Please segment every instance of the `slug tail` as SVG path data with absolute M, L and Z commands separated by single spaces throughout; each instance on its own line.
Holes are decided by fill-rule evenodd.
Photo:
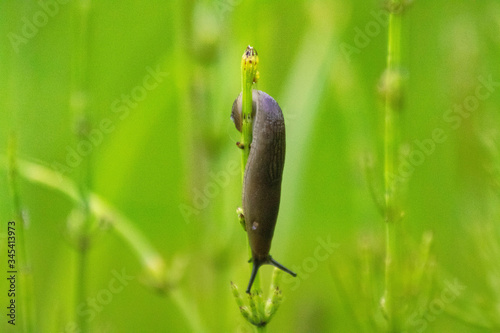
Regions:
M 268 261 L 267 263 L 285 272 L 286 272 L 296 278 L 297 274 L 290 270 L 285 267 L 276 261 L 270 256 L 268 257 Z

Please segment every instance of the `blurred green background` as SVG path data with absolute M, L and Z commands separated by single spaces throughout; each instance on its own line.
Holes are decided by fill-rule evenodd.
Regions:
M 98 302 L 87 328 L 92 332 L 251 332 L 231 295 L 230 280 L 244 290 L 249 278 L 247 241 L 234 212 L 241 203 L 240 153 L 234 144 L 240 138 L 229 117 L 233 101 L 241 90 L 240 61 L 247 44 L 258 50 L 260 78 L 257 87 L 274 97 L 284 112 L 287 129 L 287 149 L 281 206 L 271 253 L 280 262 L 300 274 L 296 279 L 282 276 L 283 303 L 268 327 L 268 332 L 382 332 L 384 321 L 378 303 L 383 293 L 385 224 L 369 191 L 370 183 L 378 197 L 382 194 L 384 114 L 379 82 L 387 63 L 387 16 L 380 1 L 134 1 L 4 1 L 0 2 L 0 136 L 2 163 L 0 170 L 1 272 L 7 271 L 7 221 L 16 219 L 6 164 L 9 136 L 17 136 L 17 157 L 62 173 L 77 186 L 84 184 L 128 219 L 165 261 L 167 276 L 183 275 L 161 293 L 151 287 L 141 263 L 127 241 L 105 222 L 92 227 L 84 293 Z M 400 202 L 404 209 L 405 251 L 402 256 L 410 263 L 424 233 L 432 232 L 427 303 L 408 302 L 408 332 L 500 332 L 498 321 L 500 302 L 499 172 L 500 4 L 497 0 L 450 1 L 414 1 L 403 13 L 402 55 L 404 86 L 403 108 L 400 117 L 401 163 L 423 156 L 408 172 Z M 57 190 L 19 176 L 18 191 L 27 225 L 23 243 L 30 258 L 33 282 L 34 332 L 79 332 L 67 324 L 75 321 L 75 290 L 78 253 L 70 236 L 76 203 Z M 24 332 L 20 307 L 15 329 L 6 323 L 7 281 L 2 276 L 0 286 L 2 315 L 1 332 Z M 441 298 L 448 281 L 458 281 L 464 288 L 451 301 Z M 118 271 L 131 277 L 118 292 L 106 292 Z M 446 138 L 425 150 L 417 144 L 431 140 L 434 129 L 442 129 Z M 263 290 L 269 285 L 272 267 L 261 268 Z M 325 242 L 331 245 L 319 252 Z

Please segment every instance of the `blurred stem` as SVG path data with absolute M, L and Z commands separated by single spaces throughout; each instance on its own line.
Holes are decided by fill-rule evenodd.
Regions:
M 160 276 L 164 274 L 165 264 L 163 259 L 142 234 L 134 227 L 133 223 L 116 209 L 95 193 L 89 193 L 90 210 L 97 220 L 105 221 L 111 225 L 112 229 L 117 231 L 133 250 L 143 265 L 146 271 L 154 277 Z M 34 163 L 20 160 L 18 166 L 19 174 L 29 181 L 40 184 L 59 191 L 75 202 L 79 202 L 79 194 L 77 186 L 71 180 L 48 168 Z
M 150 286 L 161 292 L 165 292 L 171 286 L 172 282 L 167 280 L 167 270 L 165 262 L 161 256 L 141 233 L 135 227 L 133 223 L 118 210 L 109 204 L 95 193 L 89 193 L 89 205 L 90 213 L 98 220 L 105 221 L 110 224 L 132 249 L 139 259 L 142 264 L 148 278 L 147 281 Z M 76 203 L 80 200 L 78 187 L 71 180 L 48 168 L 41 165 L 25 161 L 19 160 L 17 169 L 20 175 L 31 182 L 40 184 L 52 189 L 58 190 Z M 182 292 L 174 292 L 175 289 L 171 289 L 172 299 L 184 315 L 195 332 L 204 332 L 198 311 L 194 305 L 190 304 Z
M 387 80 L 385 102 L 385 127 L 384 150 L 385 154 L 384 165 L 385 200 L 386 244 L 385 281 L 385 289 L 383 306 L 388 320 L 390 332 L 400 332 L 402 328 L 402 322 L 401 313 L 402 306 L 399 301 L 401 296 L 401 292 L 398 279 L 401 274 L 399 252 L 399 245 L 400 235 L 399 230 L 400 220 L 398 214 L 399 210 L 397 206 L 395 195 L 397 183 L 393 179 L 395 174 L 396 164 L 395 155 L 398 145 L 395 134 L 396 120 L 400 105 L 399 101 L 400 93 L 400 86 L 391 84 L 391 79 L 395 73 L 399 70 L 400 60 L 401 18 L 401 14 L 396 12 L 394 8 L 399 8 L 399 1 L 392 1 L 390 7 L 393 8 L 389 15 L 388 42 L 387 68 L 386 75 Z
M 25 245 L 26 238 L 25 231 L 26 222 L 23 217 L 20 196 L 17 184 L 18 175 L 17 162 L 17 142 L 15 134 L 11 134 L 9 138 L 8 151 L 8 179 L 13 205 L 15 228 L 15 256 L 17 263 L 16 269 L 19 273 L 19 296 L 20 320 L 22 321 L 25 332 L 33 332 L 34 322 L 34 310 L 35 306 L 33 286 L 33 279 L 30 262 Z
M 98 220 L 104 221 L 110 224 L 132 249 L 137 256 L 142 265 L 148 279 L 146 281 L 149 286 L 162 293 L 169 291 L 172 298 L 185 317 L 186 317 L 194 332 L 205 332 L 197 309 L 194 304 L 190 304 L 181 291 L 177 292 L 171 286 L 176 283 L 177 279 L 167 279 L 168 274 L 166 265 L 161 255 L 154 249 L 145 236 L 141 234 L 139 230 L 135 228 L 134 224 L 119 211 L 95 193 L 89 193 L 89 206 L 90 214 Z M 17 170 L 22 177 L 31 182 L 40 184 L 52 189 L 58 190 L 76 203 L 80 201 L 79 191 L 77 185 L 69 179 L 59 173 L 41 165 L 22 160 L 17 160 Z M 0 166 L 5 165 L 5 156 L 0 155 Z
M 87 139 L 90 125 L 88 103 L 88 81 L 87 77 L 88 65 L 88 41 L 90 32 L 88 27 L 89 15 L 91 4 L 91 0 L 81 0 L 75 3 L 75 10 L 74 19 L 75 23 L 73 40 L 74 48 L 74 52 L 72 55 L 72 68 L 71 72 L 72 80 L 72 89 L 70 93 L 70 108 L 75 120 L 76 143 L 77 145 Z M 77 249 L 78 253 L 76 278 L 75 285 L 76 290 L 75 317 L 81 332 L 84 333 L 88 331 L 87 322 L 83 316 L 78 314 L 77 308 L 80 304 L 84 304 L 86 299 L 86 276 L 87 260 L 89 244 L 89 234 L 91 219 L 89 200 L 89 196 L 91 185 L 91 160 L 89 156 L 83 160 L 79 170 L 78 180 L 79 188 L 79 202 L 83 215 L 83 220 L 78 232 L 78 240 Z
M 191 328 L 193 332 L 198 332 L 202 333 L 207 331 L 203 327 L 199 316 L 198 311 L 192 311 L 195 310 L 193 305 L 189 303 L 186 297 L 181 289 L 177 288 L 171 291 L 171 297 L 175 302 L 181 310 Z
M 242 153 L 242 184 L 244 181 L 245 168 L 247 163 L 250 150 L 250 145 L 252 141 L 253 121 L 252 117 L 253 95 L 253 85 L 258 79 L 258 55 L 256 50 L 249 45 L 242 56 L 241 67 L 242 89 L 242 126 L 241 145 L 240 145 Z M 258 272 L 254 282 L 255 289 L 260 290 L 260 278 Z M 250 246 L 248 246 L 249 257 L 252 257 Z M 250 263 L 250 268 L 252 271 L 252 263 Z

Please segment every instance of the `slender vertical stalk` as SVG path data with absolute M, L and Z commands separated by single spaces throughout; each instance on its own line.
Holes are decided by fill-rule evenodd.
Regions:
M 395 152 L 397 148 L 397 144 L 395 141 L 395 130 L 396 106 L 394 102 L 395 92 L 392 85 L 387 87 L 385 99 L 385 127 L 384 150 L 385 154 L 384 163 L 385 200 L 387 219 L 392 219 L 387 215 L 391 215 L 390 208 L 394 207 L 394 187 L 392 183 L 392 178 L 395 168 Z M 391 76 L 398 69 L 400 60 L 400 36 L 401 18 L 398 14 L 391 13 L 389 17 L 389 34 L 388 45 L 387 68 L 387 76 L 389 82 Z
M 197 309 L 195 304 L 189 300 L 189 299 L 180 288 L 175 288 L 170 292 L 170 296 L 177 305 L 193 332 L 198 332 L 202 333 L 206 331 L 202 323 Z
M 72 87 L 70 99 L 70 107 L 75 120 L 76 143 L 77 145 L 88 137 L 90 124 L 88 104 L 88 84 L 87 80 L 88 60 L 88 44 L 89 32 L 88 23 L 91 0 L 81 0 L 75 3 L 75 7 L 74 20 L 75 24 L 74 31 L 74 52 L 72 56 Z M 80 331 L 84 333 L 88 331 L 87 322 L 84 316 L 79 315 L 77 309 L 80 304 L 84 304 L 86 297 L 86 273 L 89 242 L 89 232 L 91 219 L 89 199 L 90 201 L 91 175 L 91 162 L 90 157 L 86 157 L 80 166 L 78 172 L 78 188 L 80 199 L 80 207 L 83 217 L 77 233 L 78 237 L 77 246 L 78 256 L 76 265 L 77 269 L 75 285 L 76 290 L 75 319 L 78 324 Z
M 242 56 L 241 66 L 242 88 L 242 133 L 240 145 L 242 152 L 242 183 L 244 179 L 245 168 L 247 163 L 250 150 L 250 145 L 252 141 L 253 121 L 252 117 L 253 85 L 258 79 L 258 55 L 256 50 L 249 45 Z M 255 289 L 260 289 L 260 280 L 258 272 L 254 282 Z M 248 251 L 251 258 L 251 250 L 248 246 Z M 252 269 L 252 264 L 250 264 L 250 269 Z
M 15 256 L 17 263 L 16 269 L 19 274 L 19 298 L 18 302 L 20 310 L 20 315 L 19 317 L 25 332 L 33 332 L 34 325 L 34 302 L 33 279 L 30 262 L 25 244 L 26 240 L 25 233 L 26 222 L 23 217 L 20 196 L 17 184 L 18 175 L 17 158 L 17 144 L 15 135 L 13 133 L 9 138 L 9 142 L 8 151 L 9 155 L 8 164 L 9 185 L 13 203 L 13 208 L 15 227 Z
M 395 155 L 398 145 L 397 139 L 395 134 L 398 114 L 400 106 L 399 100 L 400 96 L 400 84 L 394 84 L 394 78 L 398 76 L 400 61 L 401 19 L 401 14 L 393 8 L 399 8 L 400 3 L 396 0 L 391 2 L 391 10 L 389 16 L 388 41 L 388 50 L 387 59 L 385 108 L 384 167 L 385 203 L 386 241 L 385 284 L 385 289 L 383 305 L 388 320 L 389 332 L 400 332 L 402 327 L 401 308 L 400 299 L 401 295 L 400 278 L 401 271 L 399 265 L 400 261 L 398 256 L 400 252 L 399 248 L 400 235 L 398 231 L 400 222 L 398 205 L 396 198 L 396 188 L 397 184 L 393 179 L 395 174 L 396 164 Z
M 256 50 L 249 45 L 243 54 L 241 63 L 242 91 L 242 139 L 241 143 L 242 151 L 242 181 L 244 176 L 244 172 L 247 162 L 250 149 L 250 144 L 252 140 L 253 121 L 252 116 L 252 99 L 253 83 L 258 81 L 258 72 L 257 68 L 258 64 L 258 55 Z

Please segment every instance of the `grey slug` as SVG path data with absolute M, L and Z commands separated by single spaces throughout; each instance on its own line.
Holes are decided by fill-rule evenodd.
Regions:
M 253 125 L 253 135 L 247 164 L 245 170 L 243 188 L 243 209 L 246 229 L 252 254 L 253 267 L 249 283 L 246 292 L 249 293 L 260 266 L 270 264 L 296 277 L 296 274 L 274 260 L 269 254 L 279 208 L 282 178 L 285 156 L 285 128 L 283 114 L 277 102 L 270 96 L 264 92 L 254 89 L 252 95 L 253 103 L 252 109 Z M 242 122 L 242 95 L 240 94 L 233 104 L 231 118 L 235 124 L 237 130 L 241 132 Z

